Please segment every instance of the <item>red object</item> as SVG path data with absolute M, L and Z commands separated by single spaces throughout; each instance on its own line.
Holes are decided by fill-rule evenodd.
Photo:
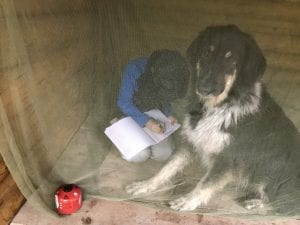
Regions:
M 55 196 L 55 200 L 56 208 L 59 214 L 64 214 L 64 215 L 73 213 L 80 209 L 82 202 L 82 193 L 80 188 L 76 185 L 72 184 L 67 184 L 69 185 L 64 185 L 57 189 Z

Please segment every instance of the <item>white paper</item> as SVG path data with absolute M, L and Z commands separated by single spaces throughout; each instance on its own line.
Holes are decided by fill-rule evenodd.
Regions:
M 126 159 L 130 159 L 138 153 L 151 145 L 155 144 L 155 141 L 145 133 L 141 127 L 130 117 L 126 117 L 118 121 L 110 126 L 111 127 L 106 128 L 105 133 Z
M 180 126 L 181 125 L 177 123 L 173 125 L 170 121 L 160 110 L 154 109 L 144 113 L 148 114 L 147 115 L 159 121 L 164 123 L 165 127 L 165 131 L 163 134 L 155 133 L 149 130 L 149 129 L 145 127 L 143 128 L 146 133 L 153 139 L 154 139 L 157 144 L 166 138 L 171 134 L 177 130 Z
M 129 160 L 137 154 L 146 148 L 157 143 L 158 143 L 166 138 L 171 134 L 177 130 L 181 126 L 178 124 L 172 125 L 167 117 L 163 113 L 158 110 L 152 110 L 145 113 L 153 118 L 162 122 L 164 122 L 165 126 L 165 133 L 159 134 L 153 132 L 146 128 L 142 128 L 130 117 L 128 117 L 121 119 L 110 126 L 106 128 L 105 133 L 108 137 L 119 150 L 125 159 Z

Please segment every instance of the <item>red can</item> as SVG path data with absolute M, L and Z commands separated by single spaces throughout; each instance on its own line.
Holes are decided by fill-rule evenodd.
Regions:
M 59 214 L 68 215 L 66 214 L 71 214 L 79 210 L 82 204 L 82 192 L 80 188 L 76 185 L 72 184 L 68 184 L 62 186 L 57 189 L 55 196 L 55 200 L 56 208 Z

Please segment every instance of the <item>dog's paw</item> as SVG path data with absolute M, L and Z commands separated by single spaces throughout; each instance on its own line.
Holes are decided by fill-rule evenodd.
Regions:
M 171 209 L 179 211 L 190 211 L 196 209 L 200 204 L 199 200 L 196 198 L 191 198 L 187 196 L 184 196 L 170 202 L 169 203 Z
M 152 182 L 146 181 L 143 181 L 139 182 L 135 182 L 127 186 L 126 187 L 126 192 L 131 195 L 135 196 L 139 195 L 153 192 L 156 188 L 155 186 L 150 183 Z
M 261 199 L 250 199 L 252 200 L 247 200 L 243 202 L 244 209 L 245 208 L 249 210 L 257 209 L 261 209 L 264 208 L 265 205 L 263 200 Z
M 179 211 L 190 211 L 195 209 L 199 206 L 203 206 L 207 204 L 211 197 L 211 193 L 207 191 L 203 191 L 201 192 L 196 194 L 192 192 L 184 196 L 170 202 L 169 203 L 171 209 Z

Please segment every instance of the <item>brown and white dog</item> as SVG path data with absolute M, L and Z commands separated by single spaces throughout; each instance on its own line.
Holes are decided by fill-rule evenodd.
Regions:
M 206 173 L 192 191 L 169 203 L 170 207 L 175 210 L 193 210 L 199 206 L 205 206 L 215 194 L 229 184 L 238 184 L 242 182 L 248 184 L 244 190 L 244 206 L 249 209 L 264 207 L 267 203 L 280 212 L 299 215 L 300 197 L 300 137 L 297 129 L 267 92 L 261 81 L 266 66 L 266 62 L 262 52 L 252 37 L 233 25 L 206 27 L 192 43 L 186 52 L 193 69 L 192 84 L 192 93 L 190 97 L 190 103 L 185 114 L 177 152 L 163 168 L 153 177 L 148 180 L 128 185 L 126 189 L 129 194 L 136 195 L 152 192 L 168 182 L 178 172 L 188 165 L 195 154 L 199 156 L 199 162 L 206 167 Z

